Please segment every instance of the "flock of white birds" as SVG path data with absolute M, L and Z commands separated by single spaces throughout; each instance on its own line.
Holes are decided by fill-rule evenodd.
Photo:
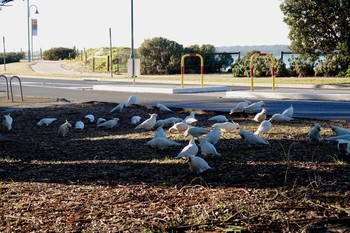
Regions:
M 153 138 L 147 142 L 150 147 L 165 150 L 172 146 L 180 146 L 181 144 L 175 141 L 168 139 L 167 134 L 162 127 L 169 126 L 168 133 L 182 133 L 189 138 L 189 143 L 173 158 L 180 159 L 186 159 L 192 172 L 199 174 L 211 168 L 206 161 L 202 157 L 198 156 L 199 151 L 202 156 L 221 156 L 215 147 L 221 138 L 221 132 L 231 132 L 237 130 L 242 139 L 250 145 L 269 145 L 269 141 L 259 136 L 260 134 L 268 134 L 273 126 L 273 122 L 287 122 L 293 120 L 294 109 L 292 105 L 281 113 L 276 113 L 267 120 L 267 112 L 264 101 L 260 101 L 253 103 L 247 100 L 238 103 L 230 111 L 229 115 L 241 112 L 255 114 L 253 120 L 260 124 L 255 132 L 251 132 L 247 130 L 241 129 L 238 123 L 230 122 L 225 115 L 216 115 L 206 120 L 213 122 L 212 130 L 210 130 L 196 126 L 197 120 L 194 110 L 188 116 L 183 119 L 176 117 L 172 117 L 165 119 L 157 120 L 157 114 L 150 114 L 149 118 L 141 122 L 141 116 L 133 116 L 130 120 L 132 125 L 135 125 L 135 130 L 156 130 Z M 345 155 L 350 155 L 350 130 L 336 126 L 332 126 L 332 130 L 336 135 L 325 139 L 331 141 L 336 141 L 339 152 Z M 102 118 L 95 119 L 94 115 L 89 114 L 84 117 L 86 121 L 92 123 L 96 122 L 97 127 L 113 128 L 118 125 L 119 118 L 113 118 L 109 120 Z M 307 136 L 310 141 L 318 143 L 321 141 L 321 125 L 315 122 L 315 126 L 308 131 Z M 125 103 L 121 103 L 110 110 L 110 113 L 119 112 L 128 107 L 136 103 L 136 95 L 131 95 Z M 71 123 L 67 121 L 59 126 L 57 135 L 64 138 L 72 127 Z M 7 131 L 12 130 L 13 118 L 8 114 L 3 116 L 3 126 Z M 39 126 L 47 126 L 58 119 L 54 118 L 43 118 L 36 124 Z M 163 104 L 159 103 L 155 106 L 161 111 L 168 112 L 172 112 L 172 110 Z M 85 126 L 83 120 L 78 120 L 75 124 L 76 130 L 83 130 Z M 197 145 L 196 140 L 200 143 Z

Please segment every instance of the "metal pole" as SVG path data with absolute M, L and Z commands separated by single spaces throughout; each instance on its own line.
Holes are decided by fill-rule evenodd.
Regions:
M 133 18 L 133 0 L 131 0 L 131 51 L 132 67 L 132 74 L 133 82 L 133 86 L 135 86 L 135 75 L 134 64 L 135 66 L 134 57 L 135 59 L 134 54 L 134 27 L 133 23 L 134 25 Z
M 28 39 L 28 62 L 31 62 L 31 58 L 30 43 L 30 13 L 29 0 L 27 0 L 27 27 L 28 33 L 27 37 L 28 35 L 27 41 Z
M 112 60 L 113 62 L 112 53 L 112 41 L 111 28 L 109 28 L 109 32 L 110 44 L 110 67 L 111 77 L 113 77 L 113 65 Z
M 3 36 L 3 51 L 4 51 L 3 55 L 4 67 L 4 71 L 6 71 L 6 58 L 5 43 L 5 36 Z
M 33 56 L 34 58 L 33 53 L 33 33 L 32 32 L 33 28 L 32 24 L 33 25 L 31 21 L 31 58 L 33 61 Z

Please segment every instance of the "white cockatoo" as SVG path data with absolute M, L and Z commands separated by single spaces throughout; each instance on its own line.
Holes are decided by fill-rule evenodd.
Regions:
M 119 118 L 114 118 L 107 121 L 103 122 L 102 123 L 97 125 L 97 127 L 101 127 L 108 128 L 110 129 L 114 127 L 118 124 L 119 120 Z
M 271 129 L 272 128 L 272 124 L 269 120 L 265 120 L 263 121 L 262 121 L 258 128 L 254 133 L 255 135 L 264 134 L 268 133 Z
M 94 115 L 90 114 L 86 114 L 88 115 L 84 116 L 85 120 L 86 118 L 89 123 L 93 123 L 95 120 L 95 119 Z
M 244 107 L 243 111 L 247 113 L 255 113 L 261 110 L 263 106 L 264 107 L 265 106 L 265 102 L 263 101 L 259 101 L 254 103 L 247 105 L 249 106 Z
M 197 155 L 197 154 L 199 150 L 199 149 L 196 143 L 195 144 L 195 140 L 194 137 L 190 137 L 192 138 L 190 139 L 188 145 L 185 146 L 181 151 L 175 158 L 180 158 L 191 155 Z
M 215 116 L 214 116 L 208 119 L 208 121 L 214 121 L 218 123 L 228 122 L 229 120 L 225 117 L 227 116 L 221 115 L 217 115 Z
M 187 123 L 183 122 L 176 122 L 178 123 L 174 123 L 174 125 L 167 130 L 171 133 L 180 133 L 184 132 L 188 129 L 189 125 Z
M 83 130 L 85 125 L 83 121 L 80 120 L 75 123 L 75 128 L 79 130 Z
M 131 123 L 132 125 L 136 125 L 139 124 L 139 123 L 141 119 L 141 117 L 139 116 L 133 116 L 131 119 Z
M 266 140 L 258 136 L 253 133 L 246 130 L 240 129 L 239 134 L 245 142 L 246 142 L 250 145 L 269 145 L 269 142 Z
M 96 121 L 97 126 L 107 121 L 105 118 L 99 117 L 101 118 L 98 118 L 97 123 Z
M 315 123 L 314 127 L 313 127 L 308 131 L 307 136 L 310 140 L 311 141 L 316 142 L 320 142 L 321 138 L 321 132 L 320 134 L 321 128 L 321 127 L 319 123 Z
M 294 109 L 292 105 L 288 108 L 286 109 L 282 112 L 282 115 L 288 116 L 288 117 L 292 118 L 294 113 Z
M 260 123 L 265 120 L 266 120 L 267 115 L 266 117 L 267 110 L 264 108 L 262 108 L 261 112 L 257 113 L 254 117 L 253 120 L 259 123 Z
M 226 132 L 231 132 L 235 130 L 239 129 L 239 124 L 234 122 L 226 122 L 222 123 L 216 123 L 212 126 L 214 127 L 218 125 L 219 126 L 220 126 L 221 131 Z
M 156 131 L 155 136 L 154 134 L 154 139 L 156 137 L 160 137 L 167 138 L 165 131 L 164 131 L 162 126 L 159 126 Z
M 209 130 L 202 128 L 193 126 L 189 126 L 187 130 L 184 132 L 184 136 L 192 135 L 190 136 L 194 137 L 198 137 L 208 133 L 209 132 L 210 132 Z
M 245 107 L 246 107 L 252 103 L 248 100 L 246 100 L 241 102 L 240 102 L 231 109 L 229 114 L 231 115 L 231 114 L 239 112 L 243 112 Z
M 110 110 L 110 113 L 117 112 L 122 112 L 123 109 L 125 105 L 124 103 L 119 103 L 118 105 Z
M 214 125 L 214 129 L 207 133 L 204 137 L 207 141 L 215 145 L 220 139 L 221 138 L 221 134 L 220 125 L 216 125 L 215 127 Z
M 39 126 L 43 126 L 43 125 L 47 126 L 57 120 L 57 118 L 43 118 L 36 124 Z
M 3 121 L 2 123 L 6 130 L 10 131 L 12 128 L 13 119 L 10 115 L 10 113 L 8 114 L 3 116 Z
M 163 137 L 154 137 L 154 138 L 147 142 L 146 144 L 152 147 L 153 148 L 157 148 L 161 150 L 163 150 L 167 149 L 171 146 L 177 146 L 182 145 L 179 143 Z
M 156 123 L 157 118 L 157 114 L 150 114 L 150 117 L 135 127 L 135 129 L 144 129 L 148 130 L 153 129 Z
M 191 115 L 186 116 L 184 120 L 183 121 L 188 124 L 191 125 L 197 122 L 198 121 L 195 117 L 195 112 L 193 111 L 189 114 Z
M 332 126 L 331 128 L 332 130 L 337 136 L 346 134 L 350 134 L 350 130 L 348 129 L 343 128 L 338 126 Z
M 182 119 L 177 117 L 169 117 L 169 118 L 157 120 L 157 121 L 154 127 L 156 128 L 162 125 L 165 127 L 167 127 L 173 125 L 175 123 L 182 121 Z
M 340 153 L 347 156 L 348 155 L 350 155 L 350 140 L 339 139 L 338 141 L 337 139 L 338 145 L 337 143 L 337 148 Z
M 168 107 L 163 104 L 159 103 L 157 103 L 156 105 L 157 109 L 158 107 L 160 111 L 168 112 L 172 112 L 172 110 L 168 108 Z
M 277 122 L 290 121 L 294 119 L 290 117 L 289 116 L 278 113 L 277 113 L 273 115 L 272 116 L 269 120 L 272 122 L 274 121 Z
M 201 154 L 205 156 L 209 155 L 216 156 L 220 156 L 220 153 L 218 153 L 214 145 L 207 140 L 207 138 L 201 137 L 203 138 L 199 138 L 199 144 L 201 152 Z
M 66 122 L 60 125 L 58 129 L 58 136 L 63 137 L 64 137 L 68 134 L 69 130 L 72 126 L 68 121 L 67 119 Z
M 206 161 L 202 158 L 197 156 L 191 155 L 189 155 L 188 158 L 188 162 L 190 170 L 195 173 L 198 174 L 202 173 L 207 170 L 211 168 Z
M 125 107 L 129 107 L 134 104 L 136 103 L 136 96 L 135 95 L 131 95 L 128 99 L 126 103 L 125 102 Z

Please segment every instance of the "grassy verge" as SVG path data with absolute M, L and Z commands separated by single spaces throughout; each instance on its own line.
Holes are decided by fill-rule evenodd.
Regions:
M 31 65 L 36 63 L 19 62 L 19 63 L 6 64 L 6 71 L 4 71 L 4 67 L 0 65 L 0 73 L 11 75 L 25 75 L 42 76 L 61 77 L 80 78 L 88 76 L 91 77 L 96 77 L 114 80 L 121 79 L 119 80 L 129 79 L 127 74 L 114 75 L 111 78 L 109 73 L 94 73 L 88 72 L 79 74 L 79 73 L 66 74 L 54 73 L 39 73 L 34 71 L 31 67 Z M 333 85 L 350 84 L 350 78 L 319 77 L 282 77 L 284 78 L 276 77 L 276 84 L 290 84 L 311 85 L 315 84 L 326 85 Z M 250 78 L 246 77 L 237 78 L 232 76 L 232 74 L 204 74 L 204 84 L 208 83 L 225 84 L 246 83 L 250 83 Z M 180 74 L 175 75 L 142 75 L 136 78 L 138 80 L 143 81 L 170 82 L 177 82 L 181 83 L 182 78 Z M 197 83 L 201 83 L 201 76 L 198 74 L 184 74 L 184 82 Z M 267 78 L 254 78 L 254 83 L 259 84 L 272 84 L 272 77 Z

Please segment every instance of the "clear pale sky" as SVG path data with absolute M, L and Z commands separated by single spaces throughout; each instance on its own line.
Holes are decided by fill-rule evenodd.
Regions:
M 280 44 L 289 45 L 288 33 L 289 29 L 283 21 L 283 15 L 279 7 L 281 0 L 180 0 L 134 0 L 134 42 L 135 48 L 139 47 L 145 39 L 150 39 L 154 37 L 162 37 L 186 46 L 194 45 L 211 44 L 215 46 L 252 45 L 267 45 Z M 109 47 L 109 28 L 112 28 L 112 45 L 116 47 L 122 46 L 131 47 L 131 0 L 101 0 L 97 1 L 83 0 L 30 0 L 30 5 L 37 5 L 40 14 L 34 14 L 36 7 L 30 7 L 31 17 L 38 19 L 38 36 L 34 36 L 34 51 L 40 47 L 45 50 L 55 46 L 71 47 L 75 46 L 79 49 L 88 48 Z M 14 0 L 11 7 L 3 7 L 0 13 L 0 37 L 5 36 L 6 44 L 6 50 L 10 52 L 14 51 L 27 50 L 27 0 Z M 1 52 L 3 47 L 1 42 Z

